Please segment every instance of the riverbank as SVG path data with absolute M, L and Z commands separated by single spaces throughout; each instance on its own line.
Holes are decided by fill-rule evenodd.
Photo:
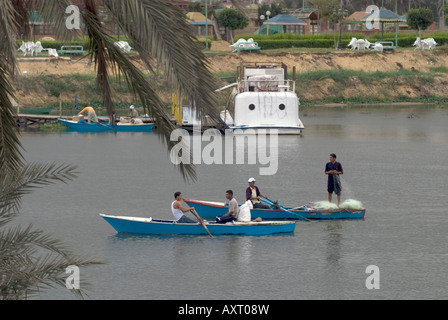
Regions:
M 448 103 L 448 50 L 422 51 L 401 49 L 391 53 L 341 51 L 329 52 L 275 52 L 245 53 L 241 54 L 220 52 L 207 54 L 210 70 L 217 76 L 222 78 L 222 82 L 233 82 L 236 75 L 236 67 L 243 62 L 282 62 L 288 66 L 291 74 L 292 67 L 296 66 L 296 89 L 303 105 L 329 105 L 396 103 L 402 102 L 413 103 Z M 88 65 L 85 59 L 76 59 L 70 61 L 59 59 L 48 59 L 44 60 L 21 60 L 19 64 L 20 74 L 13 80 L 22 106 L 40 106 L 57 105 L 61 99 L 64 105 L 73 105 L 75 93 L 79 103 L 101 103 L 101 99 L 96 90 L 96 79 L 92 65 Z M 123 82 L 113 86 L 114 100 L 118 105 L 135 103 L 135 98 Z M 157 79 L 148 74 L 157 85 L 157 92 L 168 105 L 171 100 L 171 93 L 162 77 Z M 136 57 L 133 62 L 142 70 L 147 73 L 140 61 Z M 226 93 L 219 97 L 219 104 L 224 105 L 226 101 Z

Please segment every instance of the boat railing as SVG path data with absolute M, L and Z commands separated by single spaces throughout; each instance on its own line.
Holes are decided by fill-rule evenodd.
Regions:
M 277 80 L 260 79 L 256 80 L 243 80 L 239 82 L 237 88 L 239 93 L 244 92 L 295 92 L 295 81 L 291 80 Z

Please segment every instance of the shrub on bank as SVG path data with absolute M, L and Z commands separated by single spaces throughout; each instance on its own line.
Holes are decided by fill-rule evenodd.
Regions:
M 48 49 L 53 49 L 60 50 L 62 46 L 70 45 L 75 46 L 83 46 L 86 50 L 89 46 L 89 42 L 88 38 L 84 37 L 83 38 L 75 40 L 71 42 L 54 41 L 50 41 L 40 40 L 41 43 L 43 48 Z M 204 40 L 198 40 L 196 42 L 200 48 L 201 49 L 205 49 L 206 47 L 206 41 Z M 131 47 L 134 47 L 132 41 L 127 39 L 119 39 L 122 41 L 127 41 Z M 17 46 L 18 49 L 22 44 L 22 40 L 16 40 Z M 209 39 L 209 46 L 211 46 L 212 41 L 213 40 Z
M 332 33 L 316 34 L 317 35 L 306 34 L 280 33 L 269 36 L 265 35 L 241 35 L 235 38 L 235 42 L 240 38 L 247 39 L 252 38 L 263 49 L 296 48 L 333 48 L 338 40 L 338 36 Z M 343 33 L 341 41 L 345 48 L 353 37 L 359 39 L 366 39 L 372 43 L 381 41 L 381 33 L 377 32 L 367 37 L 362 33 Z M 416 35 L 407 33 L 398 33 L 397 37 L 398 47 L 411 47 L 416 39 Z M 448 44 L 448 32 L 444 31 L 445 32 L 435 32 L 426 34 L 423 38 L 433 38 L 440 45 Z M 390 41 L 395 42 L 395 33 L 389 32 L 384 34 L 383 41 Z

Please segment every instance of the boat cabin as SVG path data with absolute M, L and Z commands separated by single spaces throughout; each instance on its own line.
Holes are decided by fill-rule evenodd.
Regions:
M 300 103 L 295 91 L 295 81 L 289 80 L 286 65 L 277 63 L 242 63 L 238 69 L 238 77 L 234 93 L 234 124 L 230 128 L 237 129 L 278 129 L 280 134 L 300 134 L 303 129 L 303 125 L 299 118 L 299 107 Z M 226 123 L 230 122 L 226 119 Z
M 286 92 L 290 91 L 295 92 L 295 82 L 287 79 L 287 67 L 283 64 L 241 64 L 238 71 L 239 77 L 238 82 L 239 92 L 261 92 L 265 91 L 276 92 Z

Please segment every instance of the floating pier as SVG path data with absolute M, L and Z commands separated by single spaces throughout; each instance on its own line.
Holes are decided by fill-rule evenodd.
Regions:
M 73 118 L 71 117 L 65 116 L 67 117 L 62 116 L 52 115 L 43 115 L 23 114 L 19 114 L 15 116 L 15 120 L 18 127 L 24 128 L 43 125 L 43 124 L 52 123 L 58 122 L 59 119 L 71 120 Z

